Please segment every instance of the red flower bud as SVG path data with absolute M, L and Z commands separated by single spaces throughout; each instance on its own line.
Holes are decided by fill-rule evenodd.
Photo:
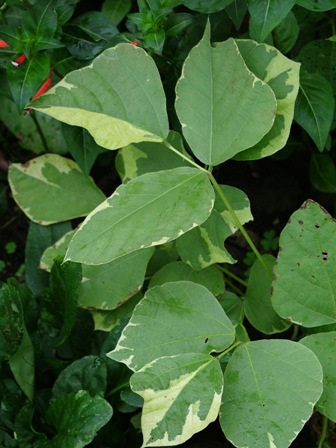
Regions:
M 9 46 L 4 40 L 0 40 L 0 48 L 9 48 Z
M 32 98 L 32 100 L 34 100 L 45 93 L 50 87 L 52 83 L 52 69 L 50 69 L 49 75 L 47 80 L 44 82 L 36 93 Z
M 139 45 L 137 41 L 134 41 L 130 42 L 132 45 L 137 46 Z
M 17 67 L 23 63 L 26 59 L 26 55 L 24 54 L 23 54 L 16 59 L 17 60 L 12 61 L 12 64 L 16 67 Z

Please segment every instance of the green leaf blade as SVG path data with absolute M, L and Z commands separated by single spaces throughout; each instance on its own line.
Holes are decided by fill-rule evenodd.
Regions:
M 194 434 L 202 430 L 217 418 L 221 401 L 223 386 L 223 375 L 218 361 L 209 355 L 189 353 L 168 357 L 162 357 L 145 366 L 131 377 L 131 389 L 144 398 L 144 403 L 141 422 L 144 440 L 143 447 L 156 446 L 170 446 L 180 444 L 187 440 Z M 208 383 L 208 387 L 203 386 Z
M 138 370 L 148 363 L 159 357 L 177 355 L 181 353 L 202 353 L 207 354 L 227 348 L 234 341 L 234 328 L 222 308 L 212 294 L 204 287 L 195 283 L 182 281 L 167 283 L 161 286 L 153 288 L 147 292 L 145 296 L 135 309 L 130 322 L 124 330 L 117 346 L 108 356 L 117 361 L 124 363 L 134 371 Z
M 158 71 L 154 62 L 144 50 L 129 44 L 121 44 L 106 50 L 95 59 L 91 65 L 70 73 L 60 82 L 41 97 L 31 103 L 31 107 L 69 124 L 83 127 L 88 130 L 95 140 L 97 144 L 108 149 L 117 149 L 131 143 L 146 141 L 162 141 L 168 135 L 168 121 L 167 117 L 164 92 Z
M 191 51 L 184 64 L 181 77 L 176 85 L 176 111 L 182 126 L 183 133 L 196 157 L 206 164 L 217 165 L 229 159 L 238 153 L 256 144 L 269 131 L 273 124 L 276 110 L 276 103 L 274 94 L 270 87 L 254 75 L 247 67 L 240 53 L 236 42 L 232 39 L 219 43 L 213 48 L 210 43 L 210 29 L 208 25 L 200 42 Z
M 146 174 L 136 178 L 124 185 L 119 186 L 111 197 L 104 202 L 88 216 L 75 235 L 69 246 L 65 259 L 89 264 L 103 264 L 139 249 L 155 246 L 175 239 L 180 235 L 206 220 L 210 213 L 214 202 L 214 192 L 206 173 L 194 168 L 181 167 L 175 169 Z
M 260 340 L 247 343 L 237 348 L 230 359 L 224 374 L 225 387 L 220 415 L 220 423 L 226 437 L 237 447 L 248 447 L 252 448 L 267 447 L 288 448 L 312 413 L 314 404 L 318 401 L 322 392 L 322 368 L 313 352 L 306 348 L 302 351 L 302 345 L 291 341 L 281 340 Z

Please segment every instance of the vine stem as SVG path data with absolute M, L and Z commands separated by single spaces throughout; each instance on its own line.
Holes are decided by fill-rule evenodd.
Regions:
M 232 345 L 227 349 L 221 353 L 217 356 L 215 357 L 218 359 L 222 358 L 224 356 L 228 353 L 233 350 L 238 346 L 242 344 L 242 342 L 240 341 L 238 341 Z
M 200 166 L 195 162 L 180 152 L 175 148 L 165 139 L 163 142 L 166 146 L 180 157 L 185 160 L 193 166 L 203 172 L 207 174 L 214 188 L 231 215 L 236 226 L 240 231 L 244 237 L 246 241 L 268 274 L 272 277 L 273 273 L 266 264 L 260 253 L 244 228 L 230 203 L 222 189 L 220 187 L 210 170 L 211 169 L 207 170 Z
M 321 434 L 317 448 L 323 448 L 324 442 L 326 438 L 327 434 L 328 426 L 328 419 L 325 415 L 323 418 L 322 434 L 321 432 Z
M 246 281 L 237 276 L 229 270 L 222 266 L 218 265 L 218 267 L 222 272 L 236 281 L 246 288 L 247 288 L 248 285 Z
M 235 225 L 240 231 L 244 237 L 246 241 L 262 265 L 271 277 L 273 276 L 272 272 L 266 264 L 260 253 L 256 247 L 245 229 L 241 223 L 225 194 L 221 188 L 212 174 L 208 173 L 211 182 L 214 188 L 224 204 L 230 213 L 233 219 Z

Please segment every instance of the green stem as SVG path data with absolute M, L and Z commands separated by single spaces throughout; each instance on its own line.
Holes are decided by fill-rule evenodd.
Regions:
M 189 163 L 196 168 L 206 173 L 207 174 L 209 174 L 207 170 L 200 166 L 195 162 L 191 159 L 179 151 L 175 148 L 166 140 L 162 141 L 165 145 L 166 146 L 180 157 L 187 161 Z
M 129 380 L 127 380 L 127 381 L 119 385 L 113 389 L 109 391 L 106 395 L 106 398 L 108 398 L 115 394 L 117 392 L 124 389 L 125 387 L 129 386 Z
M 218 355 L 216 358 L 219 359 L 221 358 L 234 349 L 238 346 L 242 344 L 242 342 L 240 341 L 238 341 L 232 345 L 227 349 Z
M 265 269 L 272 278 L 272 272 L 266 264 L 260 253 L 256 247 L 245 229 L 241 223 L 230 203 L 222 189 L 220 187 L 213 175 L 208 172 L 211 183 L 226 207 L 230 213 L 233 219 L 235 225 L 240 231 L 244 237 L 249 246 Z
M 243 295 L 242 291 L 235 285 L 233 283 L 230 279 L 226 278 L 225 279 L 225 283 L 230 287 L 232 291 L 241 296 L 242 295 Z
M 322 431 L 319 442 L 317 448 L 323 448 L 323 445 L 325 440 L 327 436 L 328 426 L 328 418 L 325 416 L 323 416 L 323 422 Z
M 248 285 L 247 282 L 242 279 L 234 274 L 229 270 L 222 266 L 218 265 L 217 266 L 222 272 L 228 276 L 229 276 L 237 282 L 239 283 L 246 288 L 247 288 Z
M 34 110 L 31 115 L 32 118 L 40 136 L 45 152 L 50 152 L 48 146 L 47 142 L 44 135 L 43 131 L 35 115 L 35 114 Z

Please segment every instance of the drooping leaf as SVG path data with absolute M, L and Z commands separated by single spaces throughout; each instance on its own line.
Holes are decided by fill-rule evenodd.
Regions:
M 316 409 L 323 415 L 334 422 L 336 422 L 336 411 L 335 407 L 336 393 L 336 359 L 335 355 L 336 331 L 314 334 L 307 336 L 300 340 L 300 343 L 312 350 L 320 361 L 323 371 L 323 392 L 319 400 L 316 404 Z
M 131 8 L 132 4 L 131 0 L 104 0 L 101 11 L 112 21 L 115 26 L 119 24 L 129 12 Z
M 181 3 L 185 6 L 192 10 L 207 14 L 210 13 L 214 13 L 222 10 L 227 6 L 231 4 L 234 0 L 181 0 Z
M 184 166 L 190 167 L 190 163 L 171 150 L 163 143 L 146 142 L 128 145 L 119 151 L 116 158 L 116 167 L 121 178 L 124 183 L 145 173 L 166 170 Z M 182 138 L 176 131 L 170 131 L 166 141 L 186 157 L 187 153 L 184 148 Z
M 280 250 L 274 271 L 275 277 L 273 288 L 272 303 L 277 313 L 282 317 L 292 322 L 308 327 L 331 324 L 336 322 L 336 278 L 334 274 L 336 255 L 333 249 L 336 235 L 336 221 L 317 203 L 309 199 L 292 216 L 280 236 L 279 245 Z
M 50 69 L 50 62 L 47 56 L 42 53 L 38 53 L 27 60 L 19 67 L 15 67 L 11 64 L 8 65 L 7 70 L 7 77 L 14 100 L 19 112 L 22 113 L 30 99 L 31 99 L 48 77 Z
M 318 12 L 330 10 L 335 8 L 335 4 L 334 0 L 296 0 L 296 3 L 301 6 L 309 10 Z
M 214 266 L 211 266 L 202 270 L 197 271 L 181 261 L 176 261 L 167 264 L 160 269 L 152 278 L 149 284 L 148 288 L 151 288 L 155 286 L 163 285 L 164 283 L 180 281 L 191 281 L 203 285 L 215 296 L 223 293 L 225 288 L 223 276 L 219 269 Z
M 56 431 L 55 437 L 44 444 L 38 445 L 38 448 L 56 448 L 62 446 L 62 448 L 82 448 L 88 445 L 94 438 L 98 430 L 104 426 L 110 419 L 112 415 L 112 408 L 106 400 L 98 396 L 91 397 L 87 391 L 83 391 L 74 392 L 61 397 L 51 404 L 47 412 L 46 417 L 50 423 L 55 427 Z
M 15 379 L 30 401 L 33 401 L 34 393 L 34 380 L 35 376 L 34 363 L 34 348 L 32 342 L 28 333 L 25 327 L 23 329 L 23 334 L 20 346 L 16 352 L 9 360 L 9 365 Z
M 35 222 L 45 225 L 68 220 L 86 215 L 105 199 L 104 195 L 89 177 L 85 176 L 73 161 L 54 154 L 45 154 L 23 164 L 14 163 L 10 165 L 9 176 L 9 183 L 15 200 L 20 207 L 29 218 Z
M 250 447 L 288 448 L 312 413 L 314 404 L 318 401 L 322 392 L 322 368 L 314 353 L 300 344 L 287 340 L 260 340 L 247 343 L 237 348 L 228 362 L 224 375 L 224 381 L 225 387 L 220 414 L 220 423 L 225 435 L 237 448 Z
M 275 95 L 277 104 L 275 118 L 272 128 L 257 144 L 250 148 L 237 154 L 234 159 L 241 160 L 252 160 L 271 155 L 283 148 L 287 142 L 289 135 L 294 114 L 294 109 L 299 87 L 299 73 L 300 65 L 284 56 L 275 48 L 265 44 L 259 44 L 250 40 L 236 40 L 240 52 L 247 66 L 256 76 L 264 81 L 271 88 Z
M 97 395 L 104 397 L 107 383 L 107 371 L 106 364 L 102 358 L 98 356 L 90 355 L 74 361 L 60 373 L 55 382 L 52 389 L 52 399 L 54 400 L 73 392 L 77 392 L 81 390 L 85 390 L 89 392 L 92 398 Z
M 277 0 L 248 0 L 248 7 L 250 14 L 249 32 L 252 39 L 262 43 L 268 35 L 287 15 L 295 4 L 295 0 L 289 0 L 285 1 Z
M 313 186 L 317 189 L 323 192 L 330 193 L 336 193 L 336 166 L 333 159 L 328 154 L 322 153 L 324 154 L 313 153 L 311 159 L 309 167 L 309 172 L 310 180 Z
M 169 446 L 181 444 L 187 440 L 194 434 L 202 430 L 217 418 L 221 401 L 223 386 L 223 376 L 219 362 L 210 355 L 189 353 L 163 357 L 155 360 L 133 375 L 130 382 L 132 390 L 144 398 L 144 404 L 142 412 L 141 424 L 144 441 L 143 447 L 158 446 Z
M 184 167 L 170 170 L 146 174 L 136 178 L 124 185 L 119 186 L 111 196 L 89 215 L 77 231 L 68 248 L 66 259 L 89 264 L 104 264 L 138 249 L 155 246 L 175 239 L 180 235 L 205 221 L 209 215 L 213 206 L 214 198 L 214 193 L 207 174 L 197 169 Z
M 144 50 L 129 44 L 120 44 L 106 50 L 101 54 L 88 66 L 70 73 L 44 95 L 31 103 L 31 107 L 69 124 L 83 127 L 88 130 L 99 145 L 108 149 L 117 149 L 131 143 L 146 141 L 162 141 L 168 135 L 168 122 L 166 110 L 164 93 L 159 74 L 154 62 Z
M 245 315 L 253 327 L 266 334 L 271 334 L 285 331 L 291 325 L 288 321 L 281 319 L 275 311 L 271 302 L 271 298 L 272 278 L 258 259 L 256 260 L 250 270 L 247 289 L 245 294 L 244 307 Z M 263 260 L 272 273 L 276 259 L 270 255 L 263 255 Z
M 215 205 L 209 217 L 204 223 L 181 236 L 176 242 L 179 253 L 183 261 L 195 269 L 203 269 L 215 263 L 234 263 L 236 262 L 224 246 L 225 240 L 237 230 L 236 226 L 229 211 L 216 193 Z M 225 185 L 220 186 L 226 196 L 240 221 L 243 224 L 253 219 L 250 208 L 249 200 L 245 193 L 237 188 Z
M 207 25 L 203 38 L 191 51 L 184 64 L 181 77 L 176 85 L 176 111 L 182 126 L 183 134 L 197 158 L 206 164 L 217 165 L 229 159 L 238 153 L 258 143 L 271 128 L 274 121 L 276 109 L 276 102 L 274 94 L 271 88 L 252 73 L 247 67 L 240 53 L 236 42 L 232 39 L 219 43 L 212 47 L 210 41 L 210 25 Z
M 247 0 L 235 0 L 231 3 L 225 9 L 225 11 L 229 16 L 233 22 L 237 30 L 239 29 L 243 21 L 243 19 L 247 11 Z
M 291 10 L 287 15 L 274 29 L 272 34 L 276 42 L 277 48 L 284 54 L 288 53 L 292 48 L 296 42 L 300 31 L 299 24 L 294 14 Z
M 195 283 L 182 281 L 167 283 L 149 290 L 141 301 L 136 307 L 129 323 L 125 328 L 116 347 L 108 356 L 117 361 L 122 362 L 135 372 L 148 363 L 159 357 L 177 355 L 184 353 L 200 353 L 207 354 L 223 350 L 229 346 L 234 340 L 234 328 L 215 298 L 206 288 Z
M 300 76 L 300 87 L 295 109 L 295 121 L 306 130 L 306 131 L 313 140 L 320 151 L 323 151 L 330 131 L 334 114 L 335 103 L 331 86 L 327 79 L 317 73 L 310 74 L 303 71 Z

